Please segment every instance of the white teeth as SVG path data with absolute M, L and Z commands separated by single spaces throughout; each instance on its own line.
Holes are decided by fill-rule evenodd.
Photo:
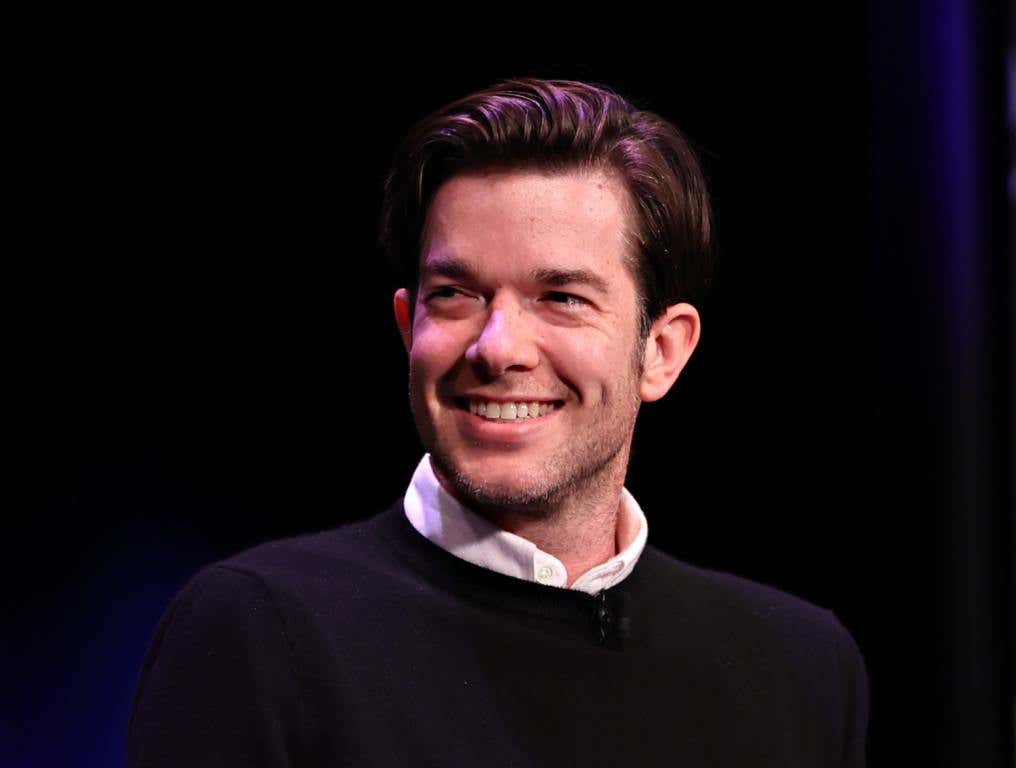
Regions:
M 471 413 L 482 416 L 488 419 L 508 421 L 537 418 L 551 413 L 554 409 L 553 403 L 525 402 L 515 403 L 481 402 L 469 400 L 469 409 Z

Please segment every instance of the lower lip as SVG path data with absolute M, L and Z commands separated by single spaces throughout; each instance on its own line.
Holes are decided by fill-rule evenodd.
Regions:
M 462 421 L 466 434 L 475 439 L 496 441 L 501 443 L 520 442 L 537 433 L 554 422 L 562 408 L 558 406 L 550 413 L 534 419 L 527 418 L 512 420 L 492 420 L 460 408 L 456 409 Z

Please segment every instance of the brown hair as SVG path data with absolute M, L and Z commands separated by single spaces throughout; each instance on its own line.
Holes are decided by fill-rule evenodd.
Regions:
M 597 167 L 614 171 L 623 180 L 631 199 L 633 253 L 629 265 L 640 292 L 640 330 L 644 338 L 652 321 L 675 302 L 701 303 L 711 278 L 714 254 L 711 207 L 702 171 L 689 142 L 673 125 L 652 112 L 640 110 L 605 86 L 563 80 L 511 79 L 451 103 L 415 124 L 399 148 L 385 185 L 379 240 L 401 281 L 414 295 L 418 284 L 420 235 L 428 208 L 439 186 L 457 172 L 490 167 L 537 167 L 552 171 Z

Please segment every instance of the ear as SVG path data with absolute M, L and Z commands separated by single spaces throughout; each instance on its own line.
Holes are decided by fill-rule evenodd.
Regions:
M 396 323 L 407 353 L 411 350 L 412 342 L 412 326 L 411 297 L 407 288 L 400 288 L 394 293 L 393 305 Z
M 643 361 L 643 371 L 640 381 L 640 397 L 645 402 L 657 401 L 667 393 L 687 363 L 698 342 L 701 331 L 701 323 L 699 314 L 695 307 L 685 302 L 670 306 L 654 323 L 647 338 Z

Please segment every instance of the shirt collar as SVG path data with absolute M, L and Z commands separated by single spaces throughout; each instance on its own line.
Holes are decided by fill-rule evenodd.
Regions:
M 502 530 L 460 503 L 441 486 L 432 468 L 429 454 L 425 454 L 417 467 L 404 498 L 405 513 L 413 527 L 428 539 L 455 556 L 484 568 L 517 578 L 563 588 L 567 580 L 566 569 L 561 561 L 521 536 Z M 618 554 L 585 572 L 572 584 L 571 588 L 593 594 L 618 584 L 632 571 L 647 542 L 648 530 L 647 519 L 632 495 L 623 487 L 617 529 Z

